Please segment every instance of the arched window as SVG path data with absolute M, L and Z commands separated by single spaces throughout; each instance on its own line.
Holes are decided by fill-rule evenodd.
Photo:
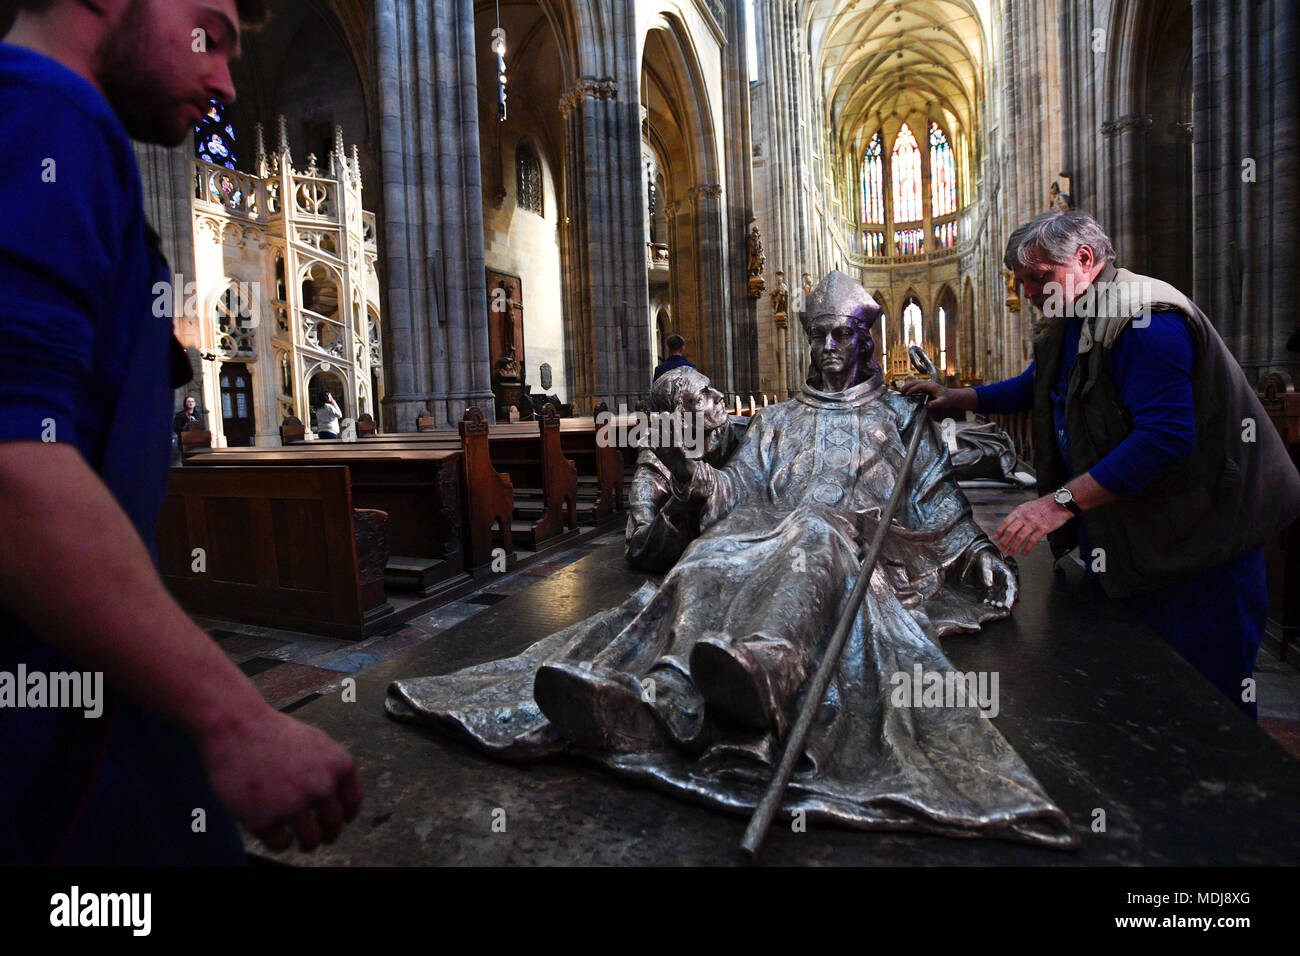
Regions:
M 910 300 L 904 310 L 902 318 L 903 330 L 903 346 L 909 346 L 915 344 L 919 344 L 923 341 L 922 322 L 922 312 L 918 303 L 914 300 Z
M 214 99 L 210 101 L 209 110 L 199 121 L 195 127 L 196 141 L 196 155 L 200 160 L 234 170 L 236 166 L 236 157 L 234 151 L 235 136 L 232 124 L 226 121 L 224 114 L 225 105 Z
M 877 131 L 868 144 L 861 165 L 861 214 L 863 223 L 872 224 L 884 224 L 883 151 L 881 132 Z
M 894 221 L 898 223 L 910 223 L 922 220 L 922 181 L 921 154 L 916 141 L 909 127 L 905 125 L 900 129 L 891 155 Z
M 946 311 L 941 305 L 938 309 L 939 353 L 939 360 L 938 367 L 941 373 L 946 373 L 947 367 L 947 343 L 946 322 L 947 318 Z
M 957 209 L 955 160 L 953 151 L 947 137 L 937 123 L 931 121 L 929 131 L 931 172 L 932 215 L 937 217 L 954 213 Z
M 516 198 L 517 205 L 540 216 L 544 215 L 542 175 L 540 161 L 530 145 L 522 142 L 517 146 L 516 155 L 517 187 Z

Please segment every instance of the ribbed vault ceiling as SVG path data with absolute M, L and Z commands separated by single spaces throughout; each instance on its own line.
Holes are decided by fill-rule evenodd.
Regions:
M 981 28 L 981 11 L 989 0 L 809 0 L 805 25 L 813 57 L 814 75 L 820 78 L 831 125 L 841 150 L 850 147 L 882 124 L 889 130 L 917 111 L 944 117 L 953 135 L 956 127 L 970 135 L 979 121 L 984 46 Z

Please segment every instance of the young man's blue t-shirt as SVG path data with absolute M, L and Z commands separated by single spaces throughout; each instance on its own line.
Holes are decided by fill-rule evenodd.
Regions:
M 130 139 L 112 109 L 91 84 L 53 60 L 10 44 L 0 44 L 0 262 L 0 442 L 58 441 L 75 447 L 112 493 L 152 553 L 170 462 L 172 393 L 180 369 L 170 313 L 155 315 L 155 283 L 171 283 L 171 274 L 144 219 L 141 184 Z M 87 719 L 81 710 L 0 707 L 0 863 L 240 863 L 243 854 L 235 823 L 216 801 L 195 748 L 187 736 L 106 687 L 104 715 Z M 81 672 L 80 667 L 0 608 L 0 672 Z M 60 569 L 75 590 L 79 568 Z M 204 811 L 205 832 L 195 832 L 196 809 Z

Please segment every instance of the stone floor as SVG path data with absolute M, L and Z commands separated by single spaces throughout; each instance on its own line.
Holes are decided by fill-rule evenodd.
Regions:
M 491 580 L 485 587 L 421 616 L 360 641 L 342 640 L 200 616 L 196 619 L 258 687 L 269 704 L 290 713 L 336 687 L 347 677 L 429 640 L 590 553 L 606 536 L 589 539 L 542 563 L 533 564 L 519 572 Z
M 340 640 L 202 617 L 198 620 L 251 679 L 271 705 L 290 713 L 340 685 L 343 679 L 427 641 L 592 552 L 612 536 L 622 535 L 621 529 L 581 543 L 561 555 L 508 576 L 494 580 L 481 589 L 394 628 L 358 642 Z M 1300 652 L 1292 651 L 1285 663 L 1265 648 L 1256 661 L 1260 726 L 1293 755 L 1300 759 Z

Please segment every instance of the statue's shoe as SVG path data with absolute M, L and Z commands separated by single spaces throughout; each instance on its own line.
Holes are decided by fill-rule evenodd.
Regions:
M 654 691 L 651 704 L 658 718 L 676 743 L 689 750 L 701 750 L 705 743 L 705 701 L 688 677 L 671 666 L 660 666 L 650 670 L 645 679 L 646 684 L 653 680 Z
M 564 737 L 579 748 L 598 751 L 632 753 L 666 749 L 670 744 L 670 738 L 655 716 L 652 706 L 645 698 L 643 686 L 629 674 L 598 666 L 557 662 L 540 666 L 534 681 L 534 698 L 540 710 Z
M 786 673 L 794 648 L 769 647 L 773 642 L 756 645 L 740 641 L 727 634 L 718 634 L 703 638 L 694 645 L 690 659 L 691 677 L 710 710 L 727 721 L 748 728 L 774 731 L 780 736 L 786 729 L 787 721 L 782 705 L 786 696 L 777 692 L 789 683 Z

